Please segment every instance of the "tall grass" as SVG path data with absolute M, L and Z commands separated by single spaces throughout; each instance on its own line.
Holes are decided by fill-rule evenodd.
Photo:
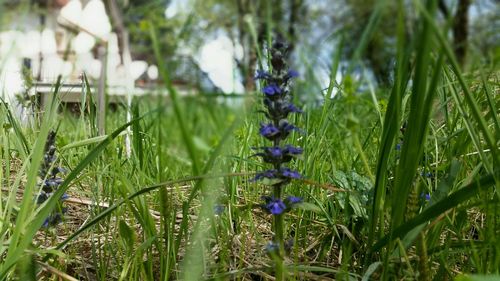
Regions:
M 90 90 L 85 92 L 80 114 L 55 113 L 59 104 L 55 101 L 38 128 L 25 128 L 2 102 L 0 110 L 0 180 L 2 187 L 0 206 L 0 280 L 49 280 L 67 275 L 86 280 L 248 280 L 269 277 L 271 261 L 262 249 L 272 235 L 270 226 L 258 207 L 262 186 L 248 181 L 249 175 L 262 165 L 253 159 L 251 148 L 264 145 L 255 133 L 262 118 L 258 113 L 258 102 L 251 93 L 245 96 L 252 101 L 241 106 L 227 106 L 201 94 L 193 97 L 178 97 L 162 60 L 162 51 L 157 42 L 155 30 L 151 28 L 155 51 L 169 96 L 135 99 L 132 107 L 107 112 L 109 135 L 98 137 L 95 125 L 95 108 Z M 290 192 L 302 196 L 308 205 L 287 218 L 287 233 L 294 241 L 287 263 L 290 278 L 298 280 L 392 280 L 396 279 L 449 280 L 462 273 L 499 274 L 500 263 L 498 182 L 500 177 L 498 151 L 500 130 L 498 108 L 498 71 L 462 70 L 457 63 L 447 38 L 446 24 L 436 22 L 434 1 L 413 3 L 418 15 L 414 32 L 407 33 L 407 18 L 399 0 L 396 61 L 392 88 L 363 92 L 364 78 L 357 80 L 353 72 L 347 72 L 339 86 L 334 81 L 342 53 L 339 49 L 332 61 L 330 94 L 336 86 L 341 91 L 332 99 L 326 98 L 321 106 L 307 104 L 302 124 L 307 135 L 294 134 L 291 143 L 304 148 L 304 160 L 295 165 L 308 178 L 290 185 Z M 38 172 L 46 138 L 50 128 L 59 128 L 58 143 L 60 159 L 69 170 L 64 182 L 53 197 L 38 208 L 33 200 L 38 191 Z M 42 223 L 65 191 L 75 198 L 89 199 L 86 204 L 72 204 L 64 223 L 52 230 L 40 230 Z M 369 22 L 352 64 L 358 63 L 366 43 L 377 28 L 379 10 Z M 133 155 L 127 159 L 121 133 L 132 126 Z M 127 109 L 135 118 L 129 123 L 124 122 Z M 401 137 L 401 151 L 394 149 Z M 215 211 L 218 205 L 224 206 L 224 212 Z M 421 194 L 430 194 L 429 202 Z M 404 136 L 399 130 L 405 123 Z

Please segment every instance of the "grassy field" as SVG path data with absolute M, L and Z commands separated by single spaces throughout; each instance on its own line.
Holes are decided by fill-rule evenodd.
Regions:
M 178 97 L 166 74 L 162 75 L 171 96 L 136 99 L 130 109 L 122 107 L 107 113 L 107 136 L 97 136 L 95 105 L 90 101 L 79 113 L 56 112 L 57 103 L 43 114 L 43 121 L 22 125 L 2 103 L 0 111 L 0 180 L 2 187 L 0 206 L 0 280 L 265 280 L 273 277 L 273 262 L 263 249 L 273 236 L 270 216 L 259 207 L 266 185 L 250 180 L 264 167 L 252 148 L 266 145 L 257 133 L 263 117 L 260 93 L 247 93 L 240 98 L 215 98 L 203 93 L 190 97 Z M 288 142 L 304 149 L 303 157 L 292 166 L 305 176 L 287 186 L 287 192 L 302 197 L 305 202 L 285 217 L 285 236 L 291 247 L 285 262 L 288 280 L 468 280 L 498 280 L 500 260 L 499 147 L 499 74 L 497 65 L 478 64 L 463 72 L 457 63 L 449 44 L 426 10 L 422 10 L 421 28 L 414 38 L 407 39 L 400 25 L 393 88 L 376 90 L 365 86 L 366 82 L 346 73 L 340 85 L 331 84 L 327 92 L 340 89 L 335 98 L 303 104 L 304 113 L 292 119 L 303 131 L 292 133 Z M 39 172 L 45 162 L 46 142 L 51 130 L 57 131 L 55 142 L 57 160 L 51 164 L 66 170 L 61 176 L 64 180 L 49 199 L 39 206 L 35 199 L 41 190 Z M 70 196 L 63 205 L 68 208 L 62 222 L 53 227 L 41 228 L 46 218 L 57 209 L 64 192 Z M 131 130 L 132 154 L 127 158 L 124 137 L 128 126 Z M 308 89 L 314 83 L 299 78 L 297 88 Z M 133 113 L 134 120 L 127 124 L 124 120 L 127 109 Z M 333 63 L 332 78 L 339 64 Z M 302 93 L 294 92 L 298 100 Z

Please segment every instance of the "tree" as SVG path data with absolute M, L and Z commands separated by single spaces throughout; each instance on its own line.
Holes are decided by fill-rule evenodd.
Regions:
M 452 22 L 453 44 L 455 55 L 459 63 L 463 65 L 466 59 L 468 43 L 468 28 L 469 22 L 468 13 L 471 2 L 470 0 L 458 0 L 458 2 L 455 14 L 451 19 Z M 446 18 L 450 18 L 451 16 L 450 10 L 446 4 L 444 0 L 439 0 L 439 8 L 442 13 Z

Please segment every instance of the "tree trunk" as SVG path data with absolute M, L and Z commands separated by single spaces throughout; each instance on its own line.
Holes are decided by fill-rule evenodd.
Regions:
M 116 0 L 108 0 L 104 2 L 108 14 L 110 15 L 113 28 L 116 33 L 118 38 L 119 50 L 120 55 L 123 64 L 126 64 L 125 57 L 131 55 L 124 53 L 124 51 L 128 52 L 130 51 L 129 47 L 128 36 L 125 34 L 127 31 L 124 23 L 122 14 Z
M 290 0 L 290 4 L 291 8 L 290 13 L 288 30 L 289 42 L 289 52 L 292 53 L 295 48 L 296 42 L 297 42 L 296 25 L 299 21 L 299 12 L 303 5 L 303 1 L 301 0 Z
M 453 28 L 454 50 L 458 61 L 462 66 L 465 62 L 467 52 L 468 30 L 468 9 L 470 5 L 470 0 L 459 0 L 458 5 L 457 11 L 454 18 L 453 24 Z
M 242 47 L 244 52 L 244 56 L 241 61 L 237 61 L 237 66 L 243 78 L 243 85 L 246 91 L 253 91 L 255 88 L 255 84 L 253 76 L 255 69 L 252 67 L 255 63 L 256 53 L 251 38 L 250 38 L 244 18 L 249 11 L 249 5 L 248 1 L 244 0 L 236 0 L 238 15 L 238 40 Z

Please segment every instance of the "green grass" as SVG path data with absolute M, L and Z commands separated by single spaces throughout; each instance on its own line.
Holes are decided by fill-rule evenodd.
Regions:
M 107 112 L 107 136 L 97 136 L 94 102 L 81 107 L 82 114 L 47 112 L 39 126 L 28 127 L 20 124 L 5 106 L 0 107 L 0 180 L 2 187 L 0 206 L 0 280 L 55 280 L 62 272 L 81 280 L 213 280 L 265 278 L 272 276 L 271 262 L 262 249 L 272 236 L 269 217 L 257 207 L 265 185 L 247 181 L 263 165 L 254 157 L 252 148 L 265 145 L 258 135 L 260 101 L 256 93 L 248 93 L 236 107 L 202 95 L 179 97 L 164 67 L 159 64 L 170 97 L 136 98 L 131 109 L 134 120 L 125 124 L 126 107 Z M 482 65 L 462 71 L 445 36 L 446 31 L 435 23 L 433 1 L 426 7 L 415 4 L 420 16 L 416 23 L 417 31 L 409 38 L 405 31 L 405 16 L 401 8 L 398 17 L 397 53 L 393 88 L 362 91 L 364 80 L 348 72 L 338 87 L 342 90 L 334 99 L 325 99 L 321 105 L 305 104 L 305 114 L 294 119 L 306 133 L 294 133 L 289 141 L 305 149 L 304 157 L 294 165 L 307 179 L 291 183 L 288 192 L 304 197 L 307 204 L 287 216 L 285 234 L 295 242 L 286 264 L 291 278 L 298 280 L 450 280 L 462 274 L 500 274 L 500 207 L 497 187 L 500 178 L 498 150 L 500 133 L 498 83 L 498 72 L 494 66 Z M 68 169 L 64 182 L 51 200 L 38 208 L 32 200 L 38 191 L 38 171 L 48 130 L 57 128 L 59 164 Z M 94 202 L 90 204 L 67 203 L 70 209 L 65 222 L 53 229 L 43 231 L 39 227 L 64 192 Z M 375 12 L 352 61 L 354 65 L 379 21 Z M 127 159 L 124 144 L 124 132 L 129 125 L 132 133 L 132 155 Z M 340 49 L 334 56 L 331 78 L 335 78 L 341 56 Z M 490 280 L 480 275 L 469 277 L 462 275 L 460 280 Z M 213 212 L 215 204 L 225 205 L 224 213 L 217 215 Z M 422 192 L 431 194 L 429 203 L 421 198 Z M 155 42 L 156 57 L 161 58 L 163 53 Z M 332 80 L 327 92 L 331 93 L 335 85 Z M 308 87 L 315 87 L 314 82 L 303 81 Z M 402 140 L 402 150 L 394 149 Z M 153 27 L 151 32 L 154 43 L 156 36 Z M 407 123 L 404 135 L 399 130 Z

